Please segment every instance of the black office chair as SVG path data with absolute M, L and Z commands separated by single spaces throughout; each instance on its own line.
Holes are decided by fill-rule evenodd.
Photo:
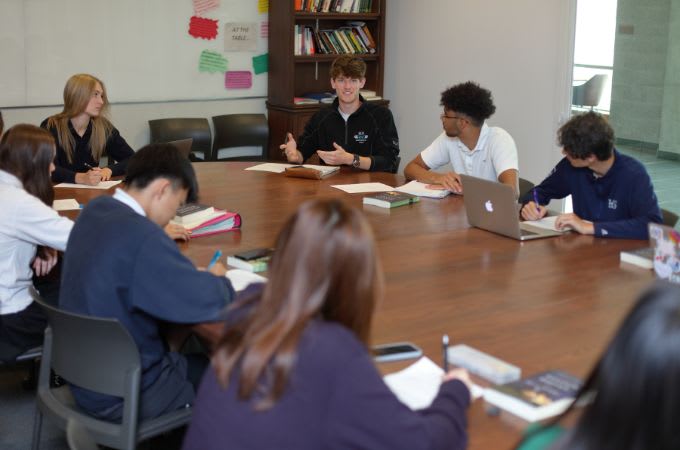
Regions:
M 262 114 L 229 114 L 227 115 L 213 116 L 212 119 L 215 133 L 215 137 L 212 148 L 211 160 L 215 161 L 220 160 L 263 160 L 267 146 L 269 134 L 269 130 L 266 117 Z M 236 154 L 233 156 L 226 156 L 220 157 L 218 152 L 222 149 L 229 149 L 236 147 L 261 147 L 259 153 L 250 155 Z
M 576 106 L 581 106 L 590 107 L 591 110 L 599 104 L 604 88 L 605 83 L 608 77 L 608 74 L 597 74 L 581 85 L 573 86 L 572 91 L 572 104 Z
M 42 355 L 42 346 L 37 346 L 39 347 L 32 348 L 20 354 L 12 361 L 0 361 L 0 368 L 7 367 L 24 365 L 28 367 L 28 372 L 22 382 L 23 389 L 30 390 L 35 388 L 37 381 L 37 377 L 39 366 L 39 362 Z
M 661 211 L 663 224 L 670 227 L 675 227 L 678 221 L 679 217 L 678 215 L 666 209 L 661 208 Z
M 401 160 L 401 158 L 402 157 L 398 156 L 396 158 L 396 168 L 394 172 L 391 173 L 398 173 L 399 171 Z
M 68 420 L 75 420 L 88 430 L 94 441 L 108 447 L 133 450 L 138 442 L 190 423 L 192 409 L 188 408 L 171 412 L 159 417 L 138 423 L 139 393 L 142 373 L 139 353 L 134 341 L 125 328 L 115 319 L 97 318 L 63 311 L 45 303 L 34 289 L 30 288 L 31 296 L 45 311 L 48 321 L 43 348 L 43 355 L 36 398 L 36 410 L 32 446 L 34 450 L 39 448 L 43 414 L 59 427 L 66 430 Z M 92 391 L 122 398 L 124 403 L 122 423 L 114 423 L 97 419 L 84 412 L 76 405 L 68 386 L 50 388 L 50 373 L 52 369 L 69 382 Z
M 150 143 L 162 143 L 181 140 L 190 138 L 193 139 L 191 149 L 190 159 L 193 161 L 209 160 L 210 156 L 212 141 L 212 135 L 207 118 L 168 118 L 166 119 L 157 119 L 148 121 L 150 129 Z M 195 155 L 197 151 L 202 154 L 202 159 Z
M 531 182 L 525 179 L 520 177 L 519 180 L 519 200 L 520 200 L 529 192 L 535 187 L 534 183 Z

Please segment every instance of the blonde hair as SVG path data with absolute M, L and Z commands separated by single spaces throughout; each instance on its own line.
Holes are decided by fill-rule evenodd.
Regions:
M 73 164 L 73 156 L 75 145 L 75 140 L 70 131 L 68 125 L 69 120 L 84 112 L 95 90 L 98 82 L 102 89 L 103 105 L 99 116 L 91 118 L 92 130 L 89 143 L 94 160 L 98 162 L 102 155 L 107 141 L 112 131 L 113 126 L 107 117 L 109 103 L 104 84 L 100 79 L 88 74 L 77 74 L 70 77 L 65 86 L 63 94 L 64 102 L 63 112 L 50 117 L 47 124 L 48 128 L 56 128 L 59 143 L 65 151 L 68 161 Z

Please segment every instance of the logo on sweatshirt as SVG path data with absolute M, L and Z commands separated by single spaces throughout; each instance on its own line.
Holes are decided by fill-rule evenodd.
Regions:
M 363 131 L 358 131 L 354 136 L 355 141 L 362 144 L 368 141 L 369 138 L 367 134 Z
M 618 209 L 617 208 L 617 200 L 613 199 L 608 199 L 608 208 L 614 210 Z

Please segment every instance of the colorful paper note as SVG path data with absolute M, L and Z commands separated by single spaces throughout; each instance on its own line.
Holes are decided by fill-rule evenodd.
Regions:
M 193 4 L 194 10 L 195 15 L 203 15 L 207 11 L 219 7 L 220 3 L 220 0 L 193 0 Z
M 267 13 L 269 9 L 269 0 L 258 0 L 258 12 L 261 13 Z
M 265 22 L 261 22 L 260 27 L 260 36 L 263 38 L 267 38 L 269 33 L 269 22 L 267 21 L 263 21 Z
M 215 39 L 218 33 L 218 21 L 210 19 L 194 16 L 192 16 L 190 20 L 189 30 L 189 34 L 195 38 L 208 39 L 208 40 Z
M 252 87 L 252 72 L 248 71 L 228 71 L 225 75 L 225 87 L 228 89 L 247 89 Z
M 223 57 L 220 53 L 214 51 L 206 50 L 202 50 L 199 60 L 199 72 L 219 73 L 223 73 L 227 71 L 227 59 Z
M 224 27 L 225 51 L 257 51 L 257 44 L 256 23 L 226 23 Z
M 268 54 L 263 54 L 252 57 L 254 73 L 259 74 L 264 73 L 268 71 Z

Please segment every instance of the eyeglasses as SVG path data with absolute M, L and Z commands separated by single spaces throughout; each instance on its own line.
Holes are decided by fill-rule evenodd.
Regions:
M 448 116 L 444 113 L 443 112 L 440 116 L 441 121 L 442 120 L 447 119 L 455 119 L 468 120 L 463 117 L 459 116 Z

